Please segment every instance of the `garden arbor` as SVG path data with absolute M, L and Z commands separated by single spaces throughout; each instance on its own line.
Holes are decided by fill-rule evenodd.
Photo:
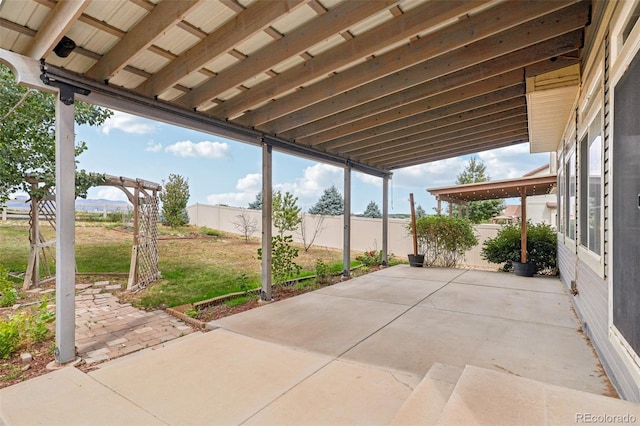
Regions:
M 133 206 L 133 242 L 127 290 L 135 291 L 145 287 L 159 278 L 157 237 L 158 205 L 158 191 L 162 190 L 159 184 L 140 179 L 135 179 L 105 175 L 104 181 L 99 185 L 117 187 L 123 191 Z M 40 265 L 42 265 L 49 276 L 49 270 L 47 257 L 53 257 L 50 248 L 56 244 L 56 240 L 46 241 L 40 230 L 40 218 L 44 219 L 55 231 L 56 227 L 56 197 L 52 189 L 43 184 L 41 180 L 30 177 L 26 179 L 33 187 L 29 217 L 30 227 L 30 255 L 23 286 L 24 290 L 52 279 L 48 277 L 41 281 L 40 276 Z
M 467 205 L 471 202 L 477 201 L 520 197 L 522 209 L 521 220 L 521 263 L 527 263 L 526 197 L 531 196 L 548 194 L 557 184 L 557 177 L 554 173 L 549 175 L 518 178 L 518 179 L 494 181 L 427 189 L 428 192 L 436 197 L 438 214 L 440 214 L 442 200 L 451 204 Z

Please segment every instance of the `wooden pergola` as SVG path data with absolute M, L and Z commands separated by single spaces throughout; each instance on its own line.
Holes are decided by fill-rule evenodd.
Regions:
M 550 175 L 525 177 L 516 179 L 493 181 L 427 189 L 428 192 L 436 197 L 438 214 L 440 213 L 442 201 L 452 204 L 466 205 L 471 202 L 477 201 L 521 197 L 521 263 L 527 263 L 526 197 L 549 194 L 557 184 L 557 177 L 554 173 Z

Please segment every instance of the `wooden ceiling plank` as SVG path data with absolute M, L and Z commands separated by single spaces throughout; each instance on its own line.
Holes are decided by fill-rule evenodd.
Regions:
M 441 76 L 464 70 L 494 60 L 499 60 L 503 57 L 578 29 L 582 28 L 588 19 L 589 11 L 583 7 L 583 3 L 577 3 L 583 8 L 576 10 L 573 6 L 554 13 L 553 25 L 548 16 L 531 21 L 491 37 L 481 40 L 412 66 L 387 77 L 375 80 L 279 118 L 260 125 L 260 127 L 281 134 L 290 129 L 337 114 L 361 105 L 433 80 L 438 80 Z M 289 103 L 290 95 L 275 102 Z M 329 83 L 321 85 L 325 92 L 329 92 Z M 402 56 L 402 61 L 408 60 Z M 377 72 L 379 68 L 372 67 Z
M 177 103 L 181 106 L 189 108 L 196 108 L 231 87 L 235 87 L 255 75 L 266 71 L 281 62 L 292 56 L 298 55 L 319 42 L 350 27 L 376 13 L 389 8 L 396 4 L 397 0 L 377 0 L 364 2 L 344 2 L 302 26 L 298 27 L 281 39 L 276 41 L 251 55 L 248 59 L 223 71 L 216 77 L 204 83 L 193 90 L 190 94 L 179 99 Z
M 186 76 L 197 71 L 208 63 L 231 50 L 235 46 L 268 27 L 273 21 L 303 5 L 305 0 L 290 0 L 281 2 L 255 2 L 232 19 L 210 34 L 200 42 L 180 55 L 173 61 L 135 89 L 140 93 L 147 96 L 158 95 Z
M 236 13 L 241 13 L 244 9 L 245 11 L 244 7 L 235 0 L 220 0 L 220 2 Z
M 531 12 L 536 16 L 565 5 L 565 2 L 514 2 L 500 5 L 421 38 L 414 42 L 384 54 L 369 62 L 352 67 L 331 78 L 306 88 L 304 93 L 294 94 L 283 97 L 267 108 L 261 108 L 246 114 L 236 121 L 241 124 L 257 127 L 276 120 L 266 128 L 278 128 L 280 132 L 287 129 L 286 124 L 292 122 L 305 123 L 342 110 L 387 95 L 403 88 L 429 80 L 444 72 L 448 73 L 484 60 L 488 50 L 503 51 L 515 50 L 528 40 L 545 39 L 534 35 L 524 36 L 518 29 L 541 26 L 541 18 L 531 21 L 523 27 L 512 28 L 518 24 L 523 24 L 532 18 Z M 510 28 L 507 33 L 516 35 L 504 41 L 498 33 Z M 564 21 L 578 21 L 572 8 L 570 17 L 563 16 Z M 471 49 L 471 43 L 478 43 L 478 49 Z M 547 34 L 552 30 L 544 29 Z
M 525 85 L 518 73 L 519 80 L 517 85 L 501 89 L 486 90 L 486 85 L 482 93 L 472 92 L 476 95 L 469 98 L 469 89 L 480 86 L 479 82 L 448 93 L 436 95 L 436 98 L 443 98 L 448 95 L 443 101 L 443 106 L 439 106 L 414 114 L 408 113 L 406 117 L 386 122 L 379 125 L 374 124 L 354 133 L 351 128 L 356 122 L 347 124 L 347 130 L 343 130 L 339 127 L 330 130 L 347 134 L 316 145 L 321 149 L 330 149 L 348 145 L 357 142 L 379 137 L 392 139 L 395 132 L 422 124 L 444 119 L 445 117 L 454 116 L 476 110 L 488 108 L 496 104 L 500 105 L 506 102 L 515 102 L 519 105 L 527 102 L 524 97 L 525 91 Z M 448 101 L 450 96 L 459 100 L 454 103 L 444 103 Z
M 415 103 L 435 94 L 479 81 L 489 77 L 507 73 L 514 71 L 519 71 L 524 82 L 523 68 L 529 65 L 568 51 L 572 51 L 582 44 L 582 30 L 577 30 L 571 33 L 560 36 L 465 69 L 460 70 L 410 88 L 367 103 L 314 121 L 309 124 L 299 125 L 312 117 L 301 118 L 297 113 L 286 117 L 286 121 L 281 119 L 275 121 L 268 126 L 260 126 L 261 130 L 271 133 L 276 133 L 285 138 L 295 139 L 302 143 L 309 136 L 347 123 L 374 115 L 384 113 L 394 108 L 406 108 L 408 104 Z M 287 127 L 293 125 L 300 126 L 283 132 L 280 126 Z M 300 121 L 296 124 L 288 120 L 293 116 L 297 117 Z M 395 115 L 395 119 L 404 115 Z
M 158 4 L 111 49 L 95 64 L 85 73 L 89 77 L 101 81 L 108 80 L 132 61 L 153 44 L 154 41 L 164 34 L 166 30 L 175 26 L 203 0 L 183 0 L 178 2 L 165 1 Z
M 127 33 L 119 29 L 93 17 L 85 14 L 82 14 L 77 20 L 95 28 L 105 32 L 116 37 L 121 38 Z
M 368 141 L 365 143 L 352 144 L 342 149 L 338 150 L 339 154 L 354 156 L 364 155 L 368 153 L 373 153 L 385 150 L 388 146 L 398 147 L 411 142 L 417 138 L 429 138 L 441 136 L 461 130 L 468 129 L 472 129 L 476 130 L 479 128 L 496 125 L 500 125 L 500 122 L 517 117 L 521 120 L 526 118 L 527 110 L 524 101 L 521 106 L 491 114 L 484 114 L 476 118 L 466 118 L 459 116 L 455 116 L 448 119 L 431 122 L 424 126 L 418 126 L 410 132 L 398 132 L 395 138 L 382 140 Z M 482 114 L 483 110 L 476 110 L 476 116 Z
M 34 30 L 25 26 L 20 25 L 11 21 L 9 21 L 3 18 L 0 18 L 0 28 L 8 29 L 30 37 L 34 37 L 37 32 Z
M 61 1 L 57 3 L 49 13 L 41 26 L 38 30 L 30 45 L 25 51 L 25 55 L 38 60 L 45 57 L 56 45 L 89 4 L 89 0 L 79 0 L 75 1 Z
M 357 159 L 368 162 L 374 162 L 383 159 L 388 160 L 393 158 L 398 155 L 409 154 L 421 149 L 443 145 L 449 146 L 451 144 L 461 141 L 468 143 L 489 137 L 493 137 L 514 131 L 522 131 L 527 129 L 527 123 L 526 116 L 521 116 L 507 119 L 481 127 L 463 129 L 449 134 L 430 137 L 418 137 L 401 142 L 397 144 L 387 144 L 385 148 L 371 153 L 364 152 L 359 155 L 349 155 L 350 158 Z
M 389 45 L 409 38 L 423 30 L 443 21 L 467 12 L 483 2 L 478 1 L 470 2 L 453 1 L 443 2 L 427 3 L 381 25 L 355 38 L 351 36 L 346 43 L 341 44 L 319 55 L 308 62 L 297 66 L 283 72 L 279 78 L 266 81 L 252 88 L 248 93 L 232 98 L 225 105 L 210 110 L 215 117 L 234 118 L 252 107 L 302 85 L 307 81 L 329 74 L 352 62 L 360 59 L 380 50 Z M 347 31 L 340 34 L 349 34 Z
M 455 150 L 438 152 L 437 150 L 433 152 L 420 154 L 409 160 L 384 163 L 388 170 L 395 170 L 402 168 L 423 164 L 463 155 L 474 154 L 485 151 L 519 144 L 528 142 L 528 135 L 522 135 L 519 137 L 509 137 L 502 139 L 496 139 L 490 144 L 485 142 L 475 146 L 471 146 L 456 148 Z

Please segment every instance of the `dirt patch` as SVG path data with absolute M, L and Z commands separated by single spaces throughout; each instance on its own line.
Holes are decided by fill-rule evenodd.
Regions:
M 52 348 L 53 340 L 38 343 L 33 345 L 27 350 L 20 351 L 15 355 L 8 359 L 0 361 L 0 388 L 7 387 L 21 382 L 51 372 L 45 368 L 48 364 L 54 360 L 54 356 Z M 32 360 L 27 365 L 21 361 L 20 354 L 27 352 L 32 355 Z

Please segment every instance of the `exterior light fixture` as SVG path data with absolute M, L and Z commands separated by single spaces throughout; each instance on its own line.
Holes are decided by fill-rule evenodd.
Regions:
M 68 57 L 72 51 L 77 47 L 74 41 L 66 36 L 64 36 L 53 49 L 54 53 L 59 57 L 64 58 Z

